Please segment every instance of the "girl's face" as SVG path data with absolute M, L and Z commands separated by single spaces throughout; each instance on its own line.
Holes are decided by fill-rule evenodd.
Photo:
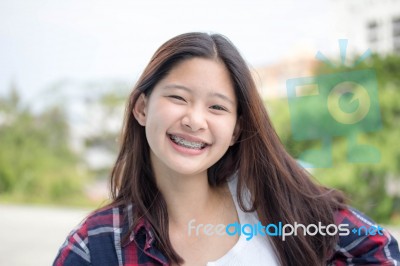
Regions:
M 239 127 L 237 121 L 237 101 L 229 73 L 223 63 L 214 60 L 199 58 L 193 58 L 181 62 L 170 71 L 168 75 L 157 84 L 149 96 L 141 95 L 135 106 L 134 113 L 137 120 L 145 129 L 147 140 L 151 149 L 151 155 L 152 165 L 156 173 L 178 173 L 184 175 L 192 175 L 203 174 L 225 154 L 229 146 L 233 145 L 239 132 Z

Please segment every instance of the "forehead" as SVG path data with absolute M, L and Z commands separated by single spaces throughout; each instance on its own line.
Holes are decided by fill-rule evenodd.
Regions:
M 180 85 L 188 88 L 198 93 L 204 92 L 205 93 L 219 93 L 224 94 L 236 102 L 236 98 L 232 81 L 228 70 L 223 62 L 214 59 L 196 58 L 193 58 L 182 61 L 171 69 L 166 77 L 160 81 L 158 85 L 164 87 L 170 84 Z

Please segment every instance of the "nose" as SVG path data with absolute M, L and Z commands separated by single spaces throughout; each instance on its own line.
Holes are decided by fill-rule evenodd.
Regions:
M 182 119 L 182 125 L 187 129 L 194 132 L 201 130 L 207 129 L 208 127 L 205 111 L 200 107 L 194 107 L 189 109 L 188 109 Z

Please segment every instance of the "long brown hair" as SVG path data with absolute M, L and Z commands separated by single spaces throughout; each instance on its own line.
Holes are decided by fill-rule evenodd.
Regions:
M 138 123 L 132 113 L 135 104 L 141 93 L 149 95 L 156 84 L 167 75 L 172 68 L 184 60 L 195 57 L 222 60 L 230 74 L 238 102 L 238 115 L 241 125 L 241 132 L 237 143 L 229 148 L 225 155 L 214 165 L 208 169 L 209 186 L 222 186 L 232 174 L 238 174 L 238 200 L 241 208 L 245 211 L 257 211 L 261 224 L 275 223 L 292 224 L 296 222 L 306 225 L 320 222 L 324 225 L 334 223 L 334 212 L 343 207 L 343 198 L 340 193 L 323 187 L 314 183 L 309 175 L 284 149 L 272 125 L 247 65 L 234 45 L 222 35 L 201 33 L 186 33 L 173 38 L 162 45 L 156 52 L 143 72 L 130 96 L 126 111 L 120 151 L 111 176 L 111 189 L 113 204 L 134 204 L 135 221 L 142 216 L 149 221 L 155 234 L 157 246 L 172 263 L 183 263 L 182 258 L 175 252 L 170 241 L 168 229 L 168 215 L 165 200 L 156 185 L 150 161 L 149 150 L 144 128 Z M 325 263 L 334 248 L 336 237 L 319 235 L 309 236 L 299 235 L 286 238 L 284 242 L 278 237 L 270 237 L 281 265 L 320 265 Z M 246 188 L 250 190 L 253 202 L 252 208 L 246 209 L 241 192 Z

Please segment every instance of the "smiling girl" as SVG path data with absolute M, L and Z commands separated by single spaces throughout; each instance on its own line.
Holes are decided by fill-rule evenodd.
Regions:
M 198 230 L 196 234 L 190 234 L 189 224 L 249 224 L 298 224 L 311 225 L 348 224 L 348 229 L 376 225 L 357 211 L 345 205 L 343 196 L 339 192 L 316 184 L 305 170 L 286 152 L 273 128 L 246 63 L 233 45 L 224 37 L 217 34 L 187 33 L 169 40 L 157 50 L 131 93 L 127 107 L 120 151 L 111 176 L 112 203 L 90 215 L 69 235 L 53 265 L 250 265 L 337 265 L 356 264 L 395 265 L 400 258 L 397 243 L 387 231 L 373 236 L 342 236 L 319 233 L 306 236 L 302 233 L 286 237 L 284 241 L 280 237 L 257 235 L 248 242 L 243 235 L 210 234 L 205 230 Z

